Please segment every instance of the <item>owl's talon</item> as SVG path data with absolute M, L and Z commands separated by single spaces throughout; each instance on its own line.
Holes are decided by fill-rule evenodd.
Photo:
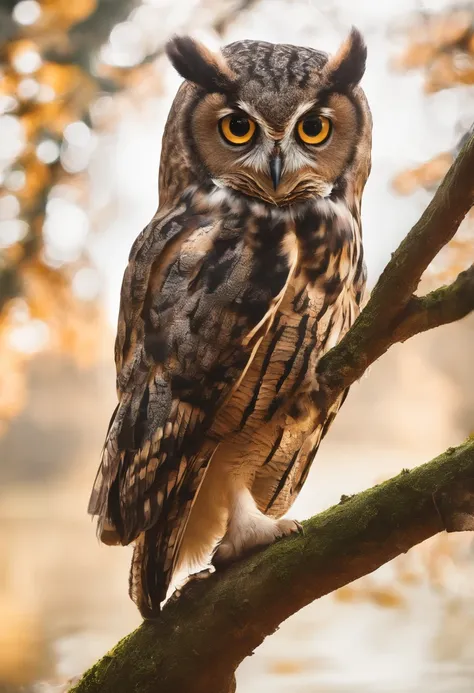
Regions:
M 305 534 L 305 530 L 304 527 L 299 521 L 295 520 L 294 519 L 295 526 L 296 524 L 298 534 L 302 536 L 306 535 Z
M 304 533 L 304 529 L 300 522 L 296 520 L 288 518 L 284 518 L 277 521 L 278 526 L 281 532 L 280 536 L 277 538 L 283 538 L 295 533 L 302 534 Z
M 167 605 L 169 605 L 178 601 L 182 595 L 182 588 L 176 588 L 167 601 Z
M 193 573 L 187 577 L 186 581 L 181 585 L 179 589 L 181 593 L 186 589 L 193 583 L 201 581 L 211 576 L 215 572 L 215 568 L 211 566 L 210 568 L 206 568 L 196 573 Z
M 215 572 L 215 568 L 211 567 L 192 574 L 186 579 L 186 582 L 175 589 L 175 590 L 168 600 L 168 604 L 175 602 L 180 599 L 185 589 L 192 583 L 200 581 L 209 577 Z
M 304 531 L 302 525 L 298 521 L 288 518 L 275 520 L 263 515 L 253 515 L 251 525 L 230 526 L 227 534 L 218 547 L 213 557 L 212 562 L 214 566 L 221 566 L 232 562 L 252 553 L 286 537 L 296 533 L 300 534 Z
M 196 581 L 200 581 L 207 578 L 211 576 L 216 570 L 211 567 L 202 570 L 196 573 L 191 574 L 186 581 L 185 586 L 189 585 L 191 583 Z

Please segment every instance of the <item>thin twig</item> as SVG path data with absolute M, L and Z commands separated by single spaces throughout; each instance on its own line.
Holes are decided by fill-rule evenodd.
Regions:
M 462 319 L 474 310 L 474 264 L 468 269 L 461 272 L 453 283 L 439 288 L 422 297 L 414 297 L 409 301 L 397 326 L 393 333 L 393 337 L 396 342 L 402 342 L 416 334 Z

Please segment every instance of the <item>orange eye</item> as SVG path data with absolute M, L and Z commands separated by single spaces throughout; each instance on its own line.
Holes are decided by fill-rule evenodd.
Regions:
M 225 140 L 230 143 L 236 145 L 240 145 L 247 144 L 252 138 L 255 132 L 256 128 L 255 122 L 245 116 L 237 115 L 227 115 L 219 121 L 219 125 L 220 131 Z
M 298 135 L 302 142 L 312 145 L 318 145 L 323 143 L 327 140 L 331 133 L 332 127 L 331 121 L 325 116 L 311 115 L 299 121 L 297 128 Z

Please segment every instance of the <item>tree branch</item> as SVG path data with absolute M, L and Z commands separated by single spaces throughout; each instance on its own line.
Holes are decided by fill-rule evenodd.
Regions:
M 168 603 L 158 619 L 146 622 L 125 639 L 88 671 L 78 685 L 71 690 L 75 693 L 125 693 L 138 690 L 142 693 L 227 693 L 232 674 L 243 659 L 249 655 L 288 617 L 314 600 L 370 572 L 419 543 L 445 529 L 464 529 L 474 507 L 474 441 L 470 440 L 459 448 L 449 450 L 432 461 L 409 472 L 405 471 L 388 481 L 350 498 L 303 523 L 305 535 L 283 540 L 222 572 L 218 572 L 207 579 L 190 583 L 179 598 Z
M 396 342 L 402 342 L 414 335 L 442 325 L 456 321 L 464 317 L 474 310 L 474 264 L 469 269 L 461 272 L 453 283 L 435 290 L 423 297 L 412 297 L 405 309 L 401 319 L 394 331 L 393 336 Z

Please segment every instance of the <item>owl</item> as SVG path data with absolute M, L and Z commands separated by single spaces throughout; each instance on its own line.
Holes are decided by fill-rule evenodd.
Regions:
M 320 442 L 345 397 L 341 396 L 329 412 L 318 409 L 316 396 L 305 399 L 312 404 L 301 407 L 302 393 L 318 391 L 316 367 L 321 356 L 338 343 L 358 315 L 365 285 L 360 213 L 362 193 L 371 167 L 371 116 L 360 82 L 365 69 L 366 49 L 362 36 L 355 28 L 333 56 L 310 48 L 248 40 L 235 42 L 215 53 L 189 37 L 174 37 L 167 45 L 167 57 L 184 80 L 173 102 L 164 132 L 159 177 L 159 207 L 154 217 L 134 242 L 123 280 L 115 351 L 118 403 L 110 421 L 100 466 L 90 498 L 89 513 L 98 516 L 98 534 L 104 544 L 134 544 L 129 593 L 146 619 L 157 615 L 177 575 L 193 573 L 212 562 L 216 568 L 300 529 L 299 523 L 284 516 L 301 490 Z

